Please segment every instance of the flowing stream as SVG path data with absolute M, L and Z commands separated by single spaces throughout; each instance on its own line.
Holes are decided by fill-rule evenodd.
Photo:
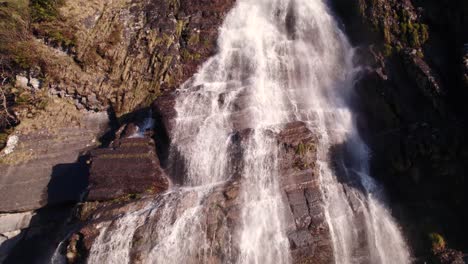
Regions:
M 172 189 L 157 201 L 120 218 L 111 230 L 103 227 L 91 250 L 88 263 L 129 263 L 132 236 L 151 214 L 159 213 L 157 227 L 158 243 L 149 247 L 149 252 L 141 263 L 210 263 L 211 242 L 206 239 L 207 230 L 203 226 L 208 197 L 217 188 L 235 175 L 240 175 L 240 195 L 242 202 L 239 226 L 231 232 L 223 249 L 226 263 L 292 263 L 289 243 L 285 231 L 285 210 L 289 210 L 282 199 L 278 179 L 278 146 L 269 135 L 280 130 L 287 122 L 300 121 L 306 123 L 310 130 L 319 135 L 318 160 L 321 187 L 324 199 L 324 208 L 331 235 L 336 263 L 410 263 L 410 255 L 399 228 L 383 204 L 384 198 L 380 188 L 369 175 L 368 163 L 369 151 L 357 132 L 349 102 L 353 99 L 352 91 L 353 83 L 359 69 L 353 65 L 353 50 L 344 36 L 323 0 L 239 0 L 228 14 L 220 30 L 218 54 L 208 60 L 194 77 L 179 89 L 176 104 L 177 117 L 171 144 L 168 169 L 181 175 Z M 233 158 L 233 139 L 237 132 L 249 134 L 248 140 L 242 142 L 241 154 Z

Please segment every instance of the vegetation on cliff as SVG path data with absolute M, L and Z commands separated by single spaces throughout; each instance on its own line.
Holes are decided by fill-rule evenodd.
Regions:
M 109 110 L 118 117 L 122 117 L 139 107 L 147 106 L 164 91 L 169 91 L 177 87 L 190 77 L 201 63 L 214 52 L 218 26 L 222 20 L 223 11 L 232 5 L 232 1 L 216 1 L 211 4 L 213 11 L 202 15 L 206 3 L 175 1 L 152 2 L 123 0 L 111 2 L 102 1 L 26 0 L 9 0 L 0 3 L 0 64 L 3 76 L 2 91 L 5 95 L 5 104 L 1 104 L 0 147 L 4 144 L 8 134 L 19 121 L 33 117 L 38 110 L 43 109 L 49 97 L 57 97 L 72 103 L 80 110 L 100 111 Z

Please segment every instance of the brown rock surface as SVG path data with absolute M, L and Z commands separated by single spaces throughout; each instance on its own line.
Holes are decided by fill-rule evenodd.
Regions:
M 333 263 L 333 249 L 329 232 L 328 225 L 326 221 L 323 206 L 322 195 L 319 184 L 319 176 L 316 165 L 317 153 L 316 147 L 318 139 L 316 135 L 308 129 L 304 123 L 300 122 L 293 122 L 285 125 L 282 131 L 277 135 L 278 143 L 282 148 L 280 160 L 281 186 L 286 195 L 292 217 L 290 217 L 288 234 L 294 263 Z
M 158 193 L 167 189 L 169 184 L 168 179 L 160 166 L 155 147 L 154 142 L 151 138 L 141 137 L 143 138 L 126 138 L 120 139 L 114 142 L 111 147 L 107 148 L 98 149 L 91 151 L 90 180 L 89 193 L 87 197 L 87 201 L 100 201 L 111 200 L 126 195 L 133 195 L 147 192 Z

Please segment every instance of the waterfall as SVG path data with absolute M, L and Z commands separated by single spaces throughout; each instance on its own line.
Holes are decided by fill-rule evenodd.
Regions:
M 220 29 L 218 53 L 207 61 L 193 78 L 179 88 L 175 106 L 177 113 L 171 141 L 168 170 L 175 176 L 173 188 L 155 203 L 129 213 L 115 222 L 112 228 L 104 225 L 90 252 L 89 263 L 128 263 L 132 237 L 148 218 L 157 216 L 158 222 L 153 228 L 159 241 L 148 246 L 148 253 L 141 263 L 209 263 L 213 245 L 207 239 L 209 231 L 205 224 L 211 195 L 228 181 L 236 180 L 240 182 L 240 219 L 238 227 L 222 226 L 229 230 L 223 249 L 224 263 L 288 263 L 292 262 L 285 224 L 285 211 L 290 209 L 284 203 L 278 181 L 278 146 L 270 134 L 279 131 L 289 122 L 303 121 L 311 131 L 319 135 L 318 162 L 325 214 L 331 235 L 336 263 L 410 263 L 410 255 L 398 226 L 385 205 L 383 191 L 369 175 L 369 150 L 358 134 L 351 108 L 353 82 L 360 69 L 353 64 L 353 50 L 332 16 L 323 0 L 239 0 L 229 13 Z M 236 138 L 239 133 L 247 135 L 240 145 L 241 151 L 236 152 Z M 119 235 L 109 237 L 109 232 Z

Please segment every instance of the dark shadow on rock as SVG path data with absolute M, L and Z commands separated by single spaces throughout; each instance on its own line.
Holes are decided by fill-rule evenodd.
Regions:
M 187 174 L 187 167 L 185 158 L 184 158 L 178 150 L 174 147 L 173 147 L 169 150 L 168 151 L 168 155 L 164 163 L 164 168 L 167 173 L 171 179 L 172 183 L 176 185 L 182 185 L 186 179 L 185 178 Z
M 335 175 L 337 180 L 342 186 L 345 195 L 352 209 L 356 214 L 357 221 L 364 221 L 361 217 L 359 211 L 360 204 L 356 202 L 356 194 L 366 197 L 370 194 L 384 207 L 388 209 L 388 211 L 395 220 L 397 224 L 402 230 L 403 237 L 408 243 L 411 252 L 414 253 L 416 244 L 421 249 L 430 249 L 427 238 L 417 237 L 412 237 L 411 227 L 409 224 L 411 220 L 406 213 L 401 211 L 400 205 L 388 197 L 387 187 L 386 182 L 379 179 L 373 175 L 373 171 L 365 167 L 371 165 L 371 157 L 364 152 L 360 152 L 360 142 L 356 142 L 352 137 L 345 142 L 331 146 L 329 152 L 329 158 L 333 175 Z M 361 173 L 366 173 L 366 175 L 375 181 L 375 185 L 370 188 L 370 183 L 361 177 L 366 177 Z M 366 240 L 365 233 L 362 232 L 363 237 L 359 238 L 359 244 L 366 245 Z M 419 255 L 423 254 L 427 255 L 431 253 L 426 251 L 422 253 L 419 251 Z M 364 186 L 365 183 L 368 189 Z
M 353 188 L 359 190 L 360 192 L 364 192 L 364 190 L 358 174 L 357 173 L 362 169 L 359 159 L 348 144 L 347 142 L 340 144 L 336 144 L 330 147 L 329 154 L 329 160 L 331 164 L 331 169 L 336 177 L 339 183 L 347 187 Z
M 107 111 L 109 118 L 109 127 L 108 131 L 103 134 L 99 139 L 100 143 L 101 141 L 101 146 L 104 147 L 108 146 L 115 138 L 115 133 L 119 127 L 119 122 L 114 109 L 110 106 L 107 110 Z
M 38 264 L 49 263 L 55 249 L 64 237 L 66 237 L 73 225 L 70 221 L 75 206 L 80 200 L 87 187 L 89 174 L 87 165 L 86 164 L 87 156 L 80 156 L 77 162 L 68 164 L 59 164 L 54 166 L 51 178 L 47 190 L 44 194 L 44 198 L 47 202 L 46 206 L 40 209 L 36 210 L 29 227 L 23 230 L 19 235 L 19 242 L 15 245 L 6 259 L 3 264 L 18 264 L 22 263 L 33 264 Z
M 101 148 L 105 148 L 110 146 L 110 145 L 115 139 L 119 137 L 122 132 L 120 129 L 130 124 L 141 126 L 146 118 L 151 117 L 150 112 L 151 114 L 151 107 L 144 107 L 118 117 L 117 116 L 113 108 L 108 108 L 108 113 L 110 121 L 109 124 L 109 130 L 98 139 L 101 143 Z
M 59 164 L 54 166 L 52 176 L 47 188 L 47 204 L 51 206 L 56 204 L 73 203 L 79 202 L 82 195 L 88 185 L 89 175 L 89 170 L 86 161 L 89 157 L 86 155 L 80 157 L 76 163 L 64 164 Z
M 47 206 L 36 211 L 36 215 L 32 219 L 29 227 L 21 232 L 20 236 L 20 240 L 14 247 L 4 262 L 4 264 L 38 264 L 49 263 L 50 259 L 54 252 L 56 247 L 64 236 L 67 228 L 65 224 L 69 218 L 72 212 L 74 204 L 63 204 L 65 205 Z

